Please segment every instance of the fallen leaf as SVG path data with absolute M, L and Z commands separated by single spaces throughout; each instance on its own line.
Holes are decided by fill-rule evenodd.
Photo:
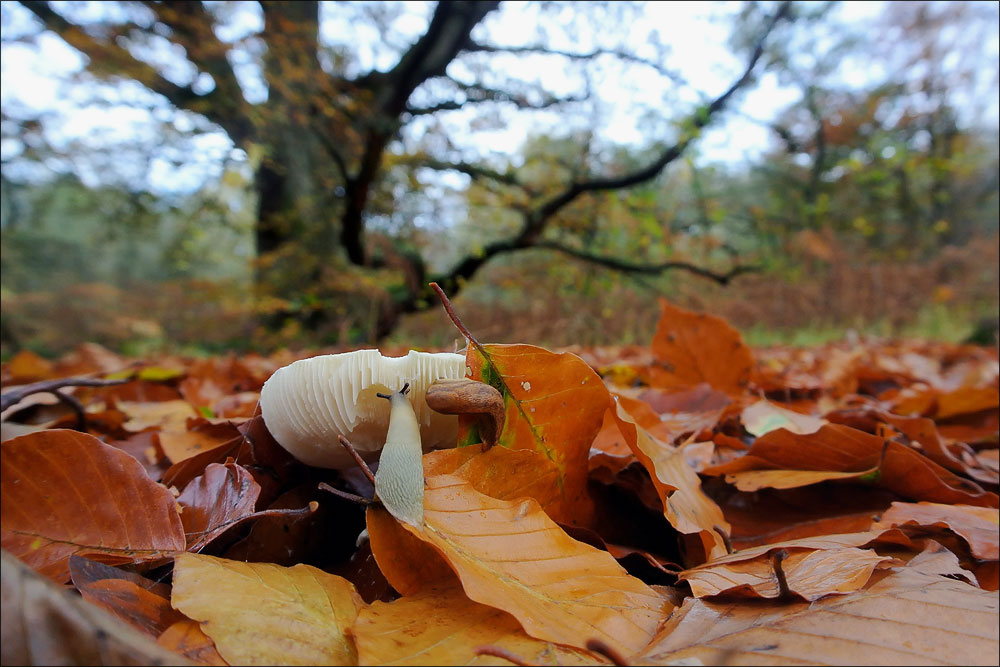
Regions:
M 191 418 L 185 420 L 183 429 L 178 429 L 175 424 L 164 428 L 159 431 L 159 442 L 170 462 L 175 464 L 207 451 L 229 444 L 243 437 L 239 430 L 231 423 L 213 424 L 202 418 Z
M 165 487 L 149 479 L 141 465 L 131 456 L 88 435 L 66 430 L 50 430 L 10 440 L 0 446 L 2 461 L 0 492 L 2 496 L 2 545 L 41 573 L 61 584 L 69 579 L 68 561 L 71 554 L 88 555 L 110 563 L 123 563 L 162 558 L 183 550 L 185 545 L 183 529 L 175 500 Z
M 535 450 L 513 450 L 502 447 L 494 447 L 484 452 L 477 447 L 462 447 L 431 452 L 423 456 L 424 477 L 442 474 L 452 474 L 468 481 L 475 490 L 485 495 L 502 500 L 512 500 L 529 497 L 535 499 L 544 510 L 560 502 L 559 471 L 555 464 Z
M 359 665 L 479 665 L 507 663 L 494 657 L 476 655 L 475 649 L 481 646 L 499 647 L 533 665 L 595 665 L 609 663 L 585 651 L 533 638 L 527 635 L 513 616 L 497 609 L 471 601 L 460 588 L 455 586 L 443 589 L 429 589 L 417 595 L 389 603 L 377 602 L 361 610 L 351 632 L 358 646 Z M 408 641 L 400 642 L 399 637 L 406 637 Z
M 661 298 L 661 314 L 651 346 L 656 362 L 644 371 L 648 376 L 648 383 L 655 387 L 688 387 L 704 382 L 716 389 L 730 395 L 740 395 L 748 384 L 753 368 L 753 356 L 737 331 L 721 318 L 701 313 L 696 313 L 679 308 Z
M 548 508 L 553 518 L 570 523 L 585 524 L 592 509 L 586 489 L 590 445 L 600 428 L 609 394 L 600 377 L 580 357 L 567 353 L 557 354 L 541 348 L 528 345 L 484 345 L 485 359 L 475 345 L 469 345 L 467 364 L 472 378 L 488 383 L 502 394 L 506 408 L 506 420 L 498 444 L 513 449 L 531 449 L 539 452 L 555 463 L 559 471 L 562 503 Z M 469 418 L 461 417 L 459 443 L 470 444 Z
M 135 574 L 79 557 L 74 556 L 69 560 L 73 583 L 85 600 L 102 608 L 155 639 L 171 625 L 184 617 L 172 608 L 169 601 L 170 586 L 157 583 Z
M 783 665 L 794 663 L 829 665 L 879 665 L 908 664 L 993 665 L 1000 650 L 997 596 L 955 578 L 963 571 L 952 553 L 920 554 L 904 567 L 892 568 L 865 589 L 849 595 L 831 597 L 811 602 L 717 602 L 694 598 L 686 600 L 634 664 L 658 665 L 697 660 L 704 664 Z
M 118 409 L 128 415 L 129 419 L 124 425 L 125 429 L 132 432 L 137 432 L 150 428 L 158 428 L 164 431 L 186 432 L 187 419 L 197 417 L 197 411 L 186 401 L 177 399 L 151 402 L 144 402 L 119 400 L 116 404 Z
M 166 629 L 157 640 L 158 645 L 195 663 L 212 666 L 225 666 L 229 664 L 222 659 L 210 638 L 202 631 L 199 623 L 188 618 L 177 622 Z
M 998 504 L 997 494 L 986 491 L 973 482 L 959 477 L 908 447 L 840 424 L 827 424 L 814 433 L 799 435 L 783 429 L 772 431 L 757 439 L 747 454 L 728 463 L 703 469 L 702 475 L 728 475 L 749 470 L 804 471 L 821 471 L 865 474 L 877 466 L 878 471 L 870 474 L 871 480 L 905 498 L 938 502 L 947 502 L 994 507 Z M 815 483 L 809 475 L 799 476 L 802 482 Z
M 873 525 L 872 529 L 888 528 L 912 523 L 922 526 L 944 526 L 963 538 L 969 545 L 972 555 L 979 560 L 998 560 L 1000 556 L 1000 534 L 998 509 L 960 505 L 947 505 L 927 502 L 913 503 L 893 502 L 891 507 L 882 516 L 880 521 Z
M 213 640 L 220 655 L 231 665 L 352 665 L 357 663 L 357 652 L 346 633 L 363 604 L 350 582 L 302 563 L 289 569 L 269 563 L 245 563 L 202 555 L 182 554 L 175 559 L 172 605 L 191 619 L 201 622 L 203 631 Z
M 504 610 L 516 617 L 531 637 L 582 648 L 595 636 L 625 654 L 633 654 L 647 644 L 665 612 L 665 600 L 643 583 L 627 574 L 610 554 L 571 539 L 542 511 L 535 500 L 501 501 L 476 492 L 467 481 L 453 475 L 439 475 L 426 479 L 424 523 L 420 528 L 400 523 L 404 529 L 434 547 L 456 572 L 468 596 L 475 601 Z M 382 565 L 372 524 L 368 525 L 373 552 Z
M 203 474 L 190 482 L 176 501 L 183 509 L 181 516 L 189 550 L 197 551 L 239 520 L 253 513 L 261 488 L 246 469 L 232 462 L 224 464 L 210 463 Z
M 741 414 L 741 421 L 748 432 L 758 437 L 779 428 L 802 435 L 818 431 L 827 421 L 821 418 L 811 416 L 788 410 L 766 400 L 761 400 L 745 408 Z
M 872 550 L 848 547 L 842 548 L 789 551 L 779 566 L 786 579 L 788 590 L 809 602 L 833 594 L 845 594 L 862 588 L 876 568 L 893 560 L 889 557 L 879 555 Z M 761 558 L 719 564 L 709 563 L 680 573 L 677 578 L 687 581 L 695 597 L 703 597 L 721 595 L 763 598 L 779 598 L 782 594 L 773 559 Z
M 109 666 L 142 665 L 185 665 L 191 663 L 159 646 L 153 640 L 112 615 L 41 576 L 5 550 L 2 554 L 0 581 L 2 585 L 3 612 L 0 616 L 0 665 L 102 665 Z
M 703 554 L 690 554 L 692 559 L 701 562 L 727 552 L 721 530 L 728 534 L 730 527 L 721 510 L 703 491 L 698 475 L 687 462 L 682 449 L 672 447 L 655 439 L 639 426 L 617 401 L 614 405 L 614 415 L 623 437 L 648 472 L 663 504 L 664 513 L 669 522 L 681 533 L 697 536 Z

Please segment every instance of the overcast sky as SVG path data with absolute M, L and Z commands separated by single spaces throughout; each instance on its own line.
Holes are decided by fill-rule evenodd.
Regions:
M 0 61 L 0 102 L 8 113 L 23 111 L 56 112 L 48 137 L 54 142 L 64 144 L 79 138 L 101 136 L 113 145 L 137 136 L 154 142 L 157 125 L 151 122 L 148 110 L 127 104 L 150 98 L 136 85 L 121 86 L 116 94 L 125 104 L 110 111 L 95 105 L 80 107 L 87 90 L 66 83 L 67 77 L 84 66 L 81 56 L 52 33 L 43 33 L 32 42 L 5 43 Z M 660 40 L 671 45 L 673 55 L 665 65 L 678 71 L 685 80 L 697 84 L 691 89 L 675 90 L 668 116 L 676 118 L 696 104 L 700 95 L 716 96 L 732 83 L 745 64 L 726 48 L 730 24 L 717 18 L 738 10 L 739 4 L 706 2 L 652 2 L 647 5 L 645 18 L 632 27 L 640 56 L 645 32 L 658 31 Z M 747 117 L 766 121 L 799 97 L 797 91 L 781 86 L 773 75 L 766 74 L 755 88 L 740 96 L 728 113 L 696 144 L 700 162 L 732 162 L 756 158 L 773 141 L 767 130 Z M 154 191 L 190 190 L 219 173 L 223 160 L 240 156 L 222 134 L 208 134 L 184 147 L 180 156 L 164 153 L 149 165 L 148 184 Z M 603 136 L 613 142 L 639 145 L 649 142 L 649 130 L 615 100 L 638 100 L 650 106 L 663 105 L 664 92 L 660 86 L 644 88 L 641 80 L 624 81 L 607 76 L 597 87 L 608 116 Z M 382 37 L 371 30 L 361 30 L 338 19 L 339 8 L 325 9 L 321 35 L 330 44 L 349 42 L 356 49 L 361 66 L 383 68 L 393 65 L 395 52 L 382 46 Z M 533 39 L 525 25 L 532 25 L 535 9 L 529 4 L 511 2 L 489 16 L 482 26 L 492 44 L 521 45 Z M 531 122 L 514 115 L 503 128 L 464 136 L 471 150 L 508 154 L 546 122 L 545 114 Z M 557 91 L 563 76 L 558 60 L 539 57 L 520 61 L 504 61 L 512 74 L 535 79 Z M 17 3 L 3 2 L 4 39 L 36 31 L 33 17 Z M 881 2 L 848 2 L 837 8 L 835 18 L 855 25 L 871 23 L 881 10 Z M 425 30 L 428 4 L 414 3 L 412 12 L 393 25 L 396 40 Z M 248 12 L 221 37 L 231 41 L 261 28 L 258 12 Z M 267 94 L 261 83 L 255 80 L 252 65 L 236 67 L 249 100 Z M 848 67 L 842 75 L 853 85 L 872 83 L 880 73 L 861 67 Z M 19 153 L 17 142 L 6 141 L 0 146 L 5 160 Z M 456 129 L 469 120 L 460 113 L 450 115 L 446 122 Z M 557 48 L 587 51 L 586 44 L 555 44 Z M 170 74 L 180 80 L 191 75 L 179 67 Z M 182 116 L 175 124 L 182 132 L 191 123 Z M 548 122 L 557 129 L 561 118 L 549 113 Z M 98 174 L 83 172 L 86 181 L 97 181 Z

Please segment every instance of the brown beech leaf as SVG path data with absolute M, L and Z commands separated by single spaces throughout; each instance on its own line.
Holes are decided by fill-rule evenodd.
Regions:
M 733 548 L 737 550 L 799 538 L 867 531 L 873 520 L 882 514 L 898 496 L 878 487 L 825 483 L 785 490 L 765 489 L 751 493 L 743 493 L 726 484 L 720 479 L 708 480 L 708 486 L 732 527 L 731 540 Z
M 696 536 L 703 554 L 689 554 L 695 561 L 700 562 L 727 553 L 725 542 L 720 531 L 730 532 L 730 527 L 718 505 L 703 492 L 698 475 L 686 461 L 682 449 L 673 447 L 654 438 L 634 421 L 619 401 L 615 401 L 612 407 L 617 424 L 624 439 L 647 471 L 663 504 L 664 514 L 670 523 L 681 533 Z
M 913 664 L 994 665 L 1000 648 L 996 595 L 966 583 L 968 573 L 961 569 L 954 555 L 938 546 L 939 551 L 925 551 L 905 565 L 877 573 L 865 589 L 843 596 L 834 596 L 811 602 L 766 601 L 748 605 L 747 601 L 717 602 L 690 597 L 665 625 L 635 664 L 656 665 L 698 660 L 703 664 L 781 665 L 797 663 L 829 665 L 886 665 Z
M 933 420 L 921 417 L 904 417 L 871 407 L 867 408 L 837 411 L 826 415 L 830 421 L 847 425 L 871 433 L 878 433 L 883 424 L 887 424 L 910 440 L 911 445 L 917 448 L 933 461 L 953 472 L 967 475 L 977 482 L 996 485 L 1000 479 L 997 470 L 980 465 L 971 465 L 951 451 L 940 435 Z M 964 453 L 972 463 L 978 463 L 971 447 L 962 443 L 956 443 L 952 445 Z
M 556 353 L 530 345 L 484 345 L 485 359 L 475 345 L 469 345 L 467 363 L 472 378 L 493 386 L 503 397 L 506 408 L 505 422 L 498 444 L 513 449 L 531 449 L 539 452 L 555 463 L 559 472 L 562 502 L 547 509 L 555 519 L 571 523 L 585 524 L 592 509 L 586 489 L 589 448 L 601 425 L 609 394 L 599 375 L 580 358 L 570 353 Z M 469 429 L 469 418 L 461 417 L 459 443 L 470 444 L 480 441 Z
M 0 616 L 0 665 L 103 665 L 107 666 L 132 665 L 183 665 L 192 664 L 183 658 L 166 650 L 144 634 L 100 608 L 86 601 L 38 574 L 3 549 L 1 570 L 3 612 Z
M 854 473 L 864 476 L 903 497 L 911 499 L 995 507 L 999 504 L 997 494 L 986 491 L 973 482 L 959 477 L 909 447 L 839 424 L 826 424 L 816 432 L 803 435 L 780 429 L 767 433 L 756 440 L 747 454 L 728 463 L 703 469 L 702 475 L 730 475 L 750 470 L 800 471 L 820 471 L 836 473 Z M 807 484 L 819 481 L 805 474 L 799 479 Z
M 992 386 L 980 387 L 964 387 L 939 395 L 937 399 L 937 407 L 934 417 L 938 419 L 944 419 L 958 415 L 974 413 L 986 410 L 996 409 L 1000 403 L 1000 391 L 995 384 L 995 378 Z
M 423 456 L 424 477 L 451 473 L 468 481 L 474 489 L 485 495 L 502 500 L 511 500 L 527 497 L 536 499 L 544 510 L 560 501 L 559 472 L 555 464 L 537 451 L 529 450 L 513 450 L 502 447 L 495 447 L 483 452 L 477 447 L 462 447 L 431 452 Z
M 186 618 L 173 624 L 162 633 L 157 640 L 158 645 L 195 663 L 212 666 L 224 666 L 229 664 L 222 659 L 211 639 L 202 631 L 199 623 Z
M 513 616 L 497 609 L 470 601 L 459 586 L 442 589 L 433 588 L 416 595 L 390 603 L 377 602 L 361 610 L 351 632 L 357 642 L 360 665 L 475 665 L 498 664 L 497 658 L 478 654 L 474 650 L 482 645 L 501 648 L 533 665 L 603 665 L 609 662 L 585 651 L 533 638 L 527 635 Z
M 846 547 L 830 549 L 789 551 L 779 566 L 786 579 L 788 592 L 810 601 L 833 594 L 845 594 L 863 587 L 876 567 L 884 567 L 893 559 L 870 550 Z M 693 596 L 704 597 L 725 594 L 738 597 L 778 598 L 783 595 L 773 559 L 761 558 L 725 563 L 711 563 L 682 572 L 677 576 L 690 584 Z
M 237 438 L 242 439 L 242 433 L 231 423 L 214 424 L 202 418 L 190 418 L 185 421 L 183 429 L 171 428 L 161 430 L 159 434 L 160 443 L 168 459 L 175 464 L 205 452 L 233 442 Z
M 502 501 L 480 494 L 465 480 L 454 475 L 438 475 L 426 479 L 423 526 L 399 525 L 436 549 L 456 573 L 470 599 L 512 613 L 531 637 L 582 648 L 594 636 L 625 654 L 633 654 L 647 644 L 668 607 L 656 592 L 630 575 L 607 553 L 572 539 L 541 510 L 536 500 Z M 381 565 L 378 540 L 373 532 L 379 527 L 369 524 L 373 552 Z
M 2 497 L 2 545 L 41 573 L 60 583 L 69 579 L 68 559 L 72 554 L 87 555 L 109 563 L 124 563 L 162 558 L 184 550 L 184 532 L 176 501 L 165 487 L 149 479 L 141 465 L 131 456 L 88 435 L 66 430 L 51 430 L 28 435 L 5 442 L 0 447 L 2 462 L 0 493 Z
M 704 382 L 718 390 L 731 395 L 740 395 L 749 382 L 754 363 L 752 354 L 737 331 L 724 320 L 715 316 L 684 310 L 661 298 L 661 316 L 650 348 L 657 361 L 643 372 L 648 374 L 649 385 L 656 387 L 688 387 Z
M 210 463 L 203 474 L 191 481 L 176 500 L 183 509 L 181 518 L 187 540 L 189 550 L 196 550 L 224 532 L 226 528 L 240 519 L 253 513 L 260 493 L 260 487 L 248 471 L 241 466 L 230 461 L 225 464 Z
M 137 432 L 152 428 L 158 428 L 164 431 L 185 432 L 187 419 L 197 417 L 197 412 L 188 402 L 181 399 L 159 401 L 129 401 L 121 400 L 116 403 L 118 409 L 125 413 L 130 418 L 124 425 L 125 429 L 131 432 Z
M 1000 556 L 1000 529 L 997 509 L 962 505 L 947 505 L 927 502 L 913 503 L 893 502 L 891 507 L 882 516 L 880 521 L 873 525 L 873 529 L 894 527 L 912 523 L 925 527 L 944 526 L 963 538 L 968 544 L 973 557 L 982 560 L 998 560 Z
M 400 594 L 406 596 L 416 594 L 430 586 L 443 587 L 456 578 L 455 573 L 437 549 L 405 529 L 384 509 L 378 506 L 368 506 L 366 517 L 370 548 L 377 565 L 391 586 Z
M 658 419 L 659 424 L 641 424 L 650 434 L 671 444 L 676 444 L 685 434 L 692 433 L 696 434 L 706 429 L 712 429 L 732 405 L 732 401 L 725 393 L 716 390 L 705 382 L 684 389 L 668 391 L 652 388 L 644 390 L 638 397 L 641 402 L 651 407 Z M 637 413 L 629 401 L 621 402 L 631 415 L 636 419 Z
M 125 572 L 116 568 L 79 557 L 74 556 L 69 560 L 73 583 L 84 599 L 106 610 L 155 639 L 174 623 L 183 619 L 182 615 L 171 607 L 169 601 L 170 587 L 164 584 L 159 584 L 136 574 Z
M 213 641 L 220 655 L 231 665 L 352 665 L 357 663 L 357 654 L 352 641 L 346 634 L 363 603 L 350 582 L 307 565 L 302 564 L 287 568 L 268 563 L 246 563 L 202 555 L 182 554 L 176 558 L 172 599 L 172 605 L 190 618 L 200 622 L 203 630 Z

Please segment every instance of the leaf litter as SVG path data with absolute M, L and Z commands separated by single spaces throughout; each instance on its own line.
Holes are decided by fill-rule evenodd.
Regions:
M 296 462 L 271 438 L 255 404 L 261 386 L 274 370 L 299 356 L 126 360 L 91 343 L 54 362 L 23 351 L 3 365 L 2 522 L 5 605 L 4 664 L 45 660 L 121 664 L 170 654 L 177 663 L 206 664 L 711 664 L 995 664 L 998 641 L 997 349 L 915 341 L 836 343 L 808 350 L 747 348 L 735 329 L 712 315 L 689 312 L 665 301 L 650 347 L 547 349 L 529 345 L 480 345 L 468 332 L 467 375 L 498 390 L 505 409 L 496 447 L 486 447 L 473 416 L 461 416 L 457 448 L 424 454 L 424 521 L 418 526 L 400 524 L 371 499 L 372 487 L 357 472 L 316 469 Z M 82 414 L 25 386 L 58 382 L 82 407 Z M 80 647 L 113 646 L 115 652 L 80 658 Z M 73 385 L 82 375 L 110 380 Z M 70 635 L 57 619 L 77 619 Z

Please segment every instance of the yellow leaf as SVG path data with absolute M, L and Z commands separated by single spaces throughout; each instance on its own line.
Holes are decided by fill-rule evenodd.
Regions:
M 287 568 L 268 563 L 247 563 L 203 555 L 183 554 L 176 559 L 171 604 L 187 616 L 202 623 L 203 631 L 213 640 L 219 653 L 228 663 L 236 665 L 352 665 L 357 663 L 357 651 L 345 632 L 355 620 L 363 602 L 351 583 L 342 578 L 302 564 Z

